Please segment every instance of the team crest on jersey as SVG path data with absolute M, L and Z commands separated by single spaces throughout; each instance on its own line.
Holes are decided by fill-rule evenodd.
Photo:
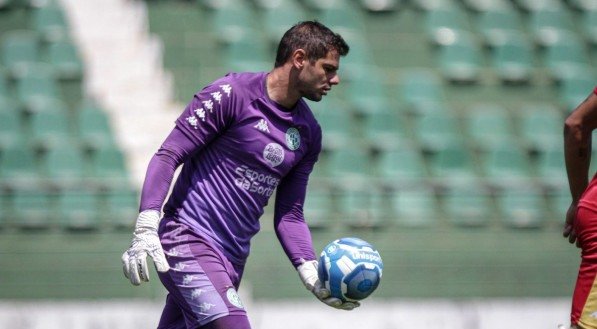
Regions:
M 234 288 L 229 288 L 227 291 L 227 298 L 230 303 L 235 306 L 242 309 L 243 308 L 244 308 L 243 304 L 238 294 Z
M 286 143 L 287 147 L 292 151 L 297 150 L 300 146 L 300 134 L 298 129 L 293 127 L 292 127 L 287 130 L 285 135 Z
M 284 158 L 284 151 L 281 145 L 277 143 L 270 143 L 265 146 L 263 153 L 263 156 L 268 163 L 273 167 L 275 167 L 279 165 L 283 162 Z

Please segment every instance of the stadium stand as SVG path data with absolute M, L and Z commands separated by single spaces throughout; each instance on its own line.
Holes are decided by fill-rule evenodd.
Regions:
M 317 19 L 339 29 L 353 47 L 341 67 L 343 81 L 323 102 L 311 104 L 324 132 L 324 152 L 313 175 L 305 209 L 317 249 L 339 236 L 354 235 L 375 243 L 386 263 L 384 279 L 376 297 L 557 297 L 571 294 L 579 256 L 559 235 L 568 198 L 561 152 L 561 121 L 595 86 L 595 9 L 591 1 L 473 0 L 321 1 L 297 0 L 272 1 L 260 0 L 218 1 L 146 0 L 150 28 L 164 42 L 163 66 L 173 74 L 175 99 L 184 105 L 197 89 L 230 70 L 266 70 L 270 68 L 276 39 L 297 19 Z M 130 175 L 124 163 L 125 151 L 118 147 L 114 122 L 95 100 L 77 94 L 85 80 L 83 64 L 56 2 L 47 8 L 8 4 L 0 10 L 1 51 L 0 104 L 1 250 L 6 250 L 0 261 L 0 298 L 47 298 L 161 297 L 163 290 L 155 280 L 147 289 L 121 289 L 128 284 L 121 277 L 119 258 L 128 241 L 136 211 L 138 191 L 129 184 Z M 244 281 L 253 287 L 253 298 L 306 297 L 281 249 L 269 222 L 272 211 L 267 209 L 262 232 L 255 238 Z M 46 184 L 52 157 L 66 161 L 66 155 L 57 155 L 45 136 L 36 145 L 33 132 L 42 133 L 58 112 L 64 120 L 54 126 L 76 142 L 76 172 L 82 180 L 69 186 Z M 361 184 L 336 184 L 357 173 Z M 64 255 L 64 264 L 51 264 L 49 257 Z M 32 99 L 31 85 L 44 101 Z M 70 169 L 65 164 L 57 164 L 55 169 Z M 43 271 L 31 264 L 43 262 Z

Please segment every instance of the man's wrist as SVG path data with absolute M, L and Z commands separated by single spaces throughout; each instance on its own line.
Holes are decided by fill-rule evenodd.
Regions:
M 160 217 L 160 212 L 156 210 L 143 210 L 138 216 L 135 227 L 135 230 L 144 229 L 148 229 L 157 230 Z

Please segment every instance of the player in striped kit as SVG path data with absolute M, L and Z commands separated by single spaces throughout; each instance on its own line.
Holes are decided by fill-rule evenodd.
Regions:
M 572 202 L 567 213 L 564 234 L 568 239 L 570 243 L 574 243 L 581 248 L 581 263 L 572 302 L 571 319 L 571 328 L 597 328 L 597 174 L 589 181 L 589 174 L 591 155 L 592 133 L 597 127 L 597 87 L 569 116 L 565 121 L 564 138 L 565 158 L 569 184 L 572 197 Z
M 320 300 L 333 307 L 349 310 L 359 305 L 329 297 L 329 292 L 321 286 L 317 277 L 317 263 L 308 226 L 305 221 L 302 210 L 309 176 L 321 150 L 321 129 L 303 98 L 318 102 L 340 81 L 338 74 L 340 57 L 348 53 L 349 48 L 341 36 L 314 20 L 296 24 L 284 34 L 278 47 L 274 68 L 270 72 L 252 73 L 231 73 L 215 81 L 197 93 L 177 120 L 174 128 L 150 161 L 142 190 L 140 210 L 131 246 L 122 256 L 125 274 L 135 286 L 148 279 L 146 255 L 152 256 L 162 282 L 169 292 L 158 328 L 215 328 L 238 329 L 250 328 L 247 316 L 237 292 L 250 246 L 250 240 L 260 229 L 259 219 L 271 195 L 276 191 L 274 218 L 274 227 L 281 244 L 304 284 Z M 183 163 L 182 169 L 163 208 L 163 219 L 160 214 L 176 168 Z

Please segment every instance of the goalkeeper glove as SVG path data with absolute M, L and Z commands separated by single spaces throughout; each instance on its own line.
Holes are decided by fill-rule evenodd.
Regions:
M 157 232 L 158 223 L 160 219 L 160 212 L 153 210 L 147 210 L 140 213 L 137 219 L 131 245 L 122 255 L 123 269 L 125 277 L 129 279 L 133 285 L 138 285 L 143 281 L 149 281 L 149 276 L 146 258 L 148 254 L 153 260 L 157 271 L 161 272 L 165 272 L 169 270 L 169 266 L 164 254 Z
M 330 291 L 323 286 L 318 276 L 318 264 L 317 260 L 313 260 L 309 261 L 303 261 L 303 263 L 296 268 L 302 281 L 306 288 L 310 291 L 321 301 L 329 306 L 339 309 L 347 310 L 351 310 L 361 305 L 359 302 L 353 302 L 349 301 L 343 302 L 340 298 L 330 297 Z

